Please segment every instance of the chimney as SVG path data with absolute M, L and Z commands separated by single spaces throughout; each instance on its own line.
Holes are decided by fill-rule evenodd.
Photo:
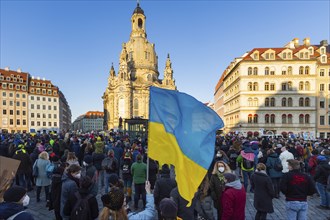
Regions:
M 294 46 L 296 49 L 299 45 L 299 38 L 295 38 L 292 40 L 294 44 Z
M 9 67 L 7 67 L 9 66 L 5 67 L 5 71 L 9 71 Z
M 327 47 L 329 45 L 327 40 L 323 40 L 320 42 L 320 46 L 324 46 Z
M 22 71 L 21 67 L 20 69 L 19 67 L 17 70 L 18 73 L 21 73 Z
M 304 45 L 306 46 L 310 46 L 310 38 L 308 37 L 309 38 L 305 38 L 303 41 Z

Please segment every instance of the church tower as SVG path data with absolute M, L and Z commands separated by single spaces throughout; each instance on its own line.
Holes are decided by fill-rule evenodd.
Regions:
M 122 49 L 119 58 L 119 68 L 117 76 L 116 74 L 113 65 L 110 70 L 108 80 L 108 84 L 103 96 L 105 129 L 117 128 L 119 124 L 119 118 L 126 119 L 137 117 L 147 119 L 149 114 L 149 87 L 152 86 L 169 89 L 176 90 L 175 81 L 173 77 L 173 73 L 171 61 L 168 55 L 164 72 L 164 80 L 159 79 L 158 64 L 158 57 L 155 50 L 155 45 L 147 40 L 146 25 L 146 17 L 143 10 L 138 3 L 131 17 L 131 29 L 130 38 L 128 42 L 122 44 Z

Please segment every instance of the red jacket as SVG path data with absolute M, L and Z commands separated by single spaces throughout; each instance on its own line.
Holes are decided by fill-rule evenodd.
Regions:
M 245 220 L 245 213 L 246 197 L 246 193 L 244 188 L 243 185 L 241 189 L 230 188 L 232 187 L 230 187 L 226 188 L 222 195 L 222 213 L 221 220 Z
M 311 156 L 308 162 L 308 169 L 311 175 L 311 176 L 315 176 L 316 169 L 317 163 L 317 155 L 313 155 L 312 158 Z

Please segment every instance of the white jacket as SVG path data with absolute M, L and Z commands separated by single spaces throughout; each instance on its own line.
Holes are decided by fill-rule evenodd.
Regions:
M 282 173 L 287 173 L 289 171 L 288 166 L 287 160 L 292 159 L 294 159 L 294 157 L 292 153 L 287 150 L 283 151 L 280 155 L 279 158 L 281 161 L 283 168 Z

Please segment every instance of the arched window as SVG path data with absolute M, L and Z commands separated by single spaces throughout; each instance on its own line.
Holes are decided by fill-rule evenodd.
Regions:
M 265 70 L 265 75 L 269 75 L 269 69 L 270 71 L 269 67 L 266 67 Z
M 305 69 L 305 74 L 308 75 L 310 70 L 309 66 L 306 66 Z
M 253 91 L 258 91 L 258 84 L 259 83 L 255 82 L 253 84 Z
M 147 79 L 149 82 L 153 80 L 152 79 L 151 74 L 148 74 L 147 77 Z
M 248 117 L 248 123 L 252 123 L 252 114 L 249 114 Z
M 135 98 L 133 104 L 133 111 L 134 117 L 140 116 L 137 114 L 139 114 L 138 109 L 139 111 L 139 103 L 137 98 Z
M 248 98 L 248 106 L 252 106 L 253 105 L 252 100 L 252 98 Z
M 304 122 L 304 116 L 305 115 L 301 114 L 299 116 L 299 124 L 303 124 Z
M 286 124 L 287 123 L 287 119 L 286 114 L 283 114 L 282 117 L 282 124 Z
M 304 67 L 302 66 L 300 66 L 299 69 L 299 75 L 303 75 L 304 71 Z
M 309 56 L 308 52 L 305 52 L 305 57 L 306 59 L 310 57 Z
M 254 98 L 253 100 L 253 104 L 254 106 L 258 106 L 258 98 Z
M 292 91 L 292 82 L 290 80 L 287 85 L 288 85 L 288 90 L 291 91 Z
M 310 106 L 310 99 L 309 98 L 305 98 L 305 106 L 308 107 Z
M 259 68 L 255 67 L 253 69 L 253 75 L 258 75 L 258 69 Z
M 286 98 L 282 98 L 282 106 L 285 107 L 286 105 L 286 100 L 287 102 Z
M 310 122 L 310 118 L 309 114 L 306 114 L 305 117 L 305 124 L 309 124 Z
M 305 83 L 305 90 L 308 91 L 310 90 L 310 84 L 307 80 Z
M 265 101 L 265 106 L 268 107 L 269 105 L 269 98 L 266 98 Z
M 288 116 L 288 124 L 292 124 L 292 115 L 290 113 Z
M 275 123 L 275 114 L 271 114 L 270 123 Z
M 304 88 L 304 84 L 301 80 L 299 83 L 299 90 L 303 90 Z
M 269 114 L 266 114 L 265 117 L 265 123 L 270 123 L 270 119 Z
M 286 91 L 287 89 L 287 82 L 286 84 L 285 82 L 281 84 L 282 90 L 282 91 Z
M 304 99 L 303 98 L 299 98 L 299 107 L 303 107 L 304 105 Z
M 288 68 L 288 75 L 292 75 L 292 67 L 290 65 Z
M 292 107 L 293 105 L 293 103 L 292 98 L 288 98 L 288 107 Z
M 270 106 L 274 107 L 276 103 L 275 102 L 275 98 L 271 98 L 270 102 Z
M 264 86 L 264 90 L 267 91 L 269 91 L 269 82 L 266 82 Z
M 248 85 L 248 91 L 252 91 L 252 86 L 253 88 L 252 83 L 253 82 L 249 82 Z
M 254 114 L 253 119 L 253 123 L 258 123 L 258 115 L 256 114 Z
M 138 27 L 141 28 L 143 27 L 143 22 L 141 18 L 139 18 L 138 21 Z
M 249 67 L 248 70 L 248 75 L 252 75 L 252 67 Z

